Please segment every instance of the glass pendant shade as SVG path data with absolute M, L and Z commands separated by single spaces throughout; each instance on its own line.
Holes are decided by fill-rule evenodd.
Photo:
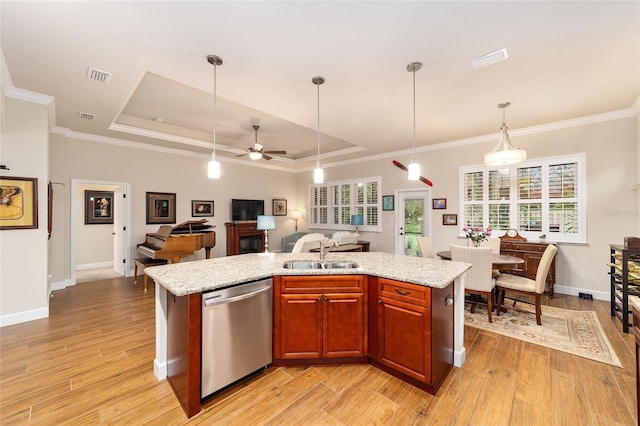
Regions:
M 324 172 L 322 168 L 320 168 L 319 163 L 316 168 L 314 170 L 314 183 L 323 183 L 324 181 Z
M 221 172 L 221 168 L 220 164 L 216 159 L 216 155 L 214 154 L 216 153 L 212 154 L 212 158 L 208 163 L 208 178 L 215 179 L 216 179 L 220 178 Z
M 249 156 L 252 160 L 258 160 L 262 158 L 262 153 L 258 152 L 251 152 L 250 151 Z
M 508 133 L 508 128 L 505 123 L 504 113 L 504 109 L 510 105 L 510 102 L 506 102 L 498 105 L 499 108 L 503 109 L 503 121 L 500 130 L 500 137 L 497 146 L 489 153 L 485 155 L 484 160 L 486 166 L 502 166 L 520 163 L 526 160 L 526 151 L 512 147 Z
M 413 162 L 408 165 L 408 180 L 412 181 L 416 181 L 419 180 L 421 171 L 420 168 L 420 164 L 416 163 L 414 158 Z

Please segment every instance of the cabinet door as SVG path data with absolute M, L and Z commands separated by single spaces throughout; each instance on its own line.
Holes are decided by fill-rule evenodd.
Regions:
M 323 296 L 323 335 L 324 351 L 323 356 L 328 358 L 347 357 L 358 357 L 365 356 L 364 298 L 362 294 L 345 293 L 341 294 L 327 294 Z
M 279 333 L 280 355 L 284 359 L 301 358 L 320 358 L 322 354 L 322 299 L 321 294 L 281 294 L 280 299 L 280 326 Z
M 379 297 L 378 308 L 378 328 L 379 362 L 409 376 L 426 383 L 431 383 L 431 339 L 430 308 L 416 305 L 384 297 Z

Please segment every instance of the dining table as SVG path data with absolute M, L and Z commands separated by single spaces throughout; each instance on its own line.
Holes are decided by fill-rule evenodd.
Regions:
M 503 270 L 509 270 L 518 269 L 518 266 L 524 264 L 524 259 L 514 256 L 501 254 L 497 253 L 492 253 L 492 269 Z M 451 260 L 451 250 L 441 251 L 436 253 L 437 256 L 444 260 Z

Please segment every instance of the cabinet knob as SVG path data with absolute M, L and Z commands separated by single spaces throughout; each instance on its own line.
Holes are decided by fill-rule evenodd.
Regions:
M 377 302 L 378 304 L 382 304 L 383 302 L 379 299 Z
M 447 295 L 444 299 L 445 306 L 449 306 L 454 304 L 454 300 L 452 299 L 451 295 Z
M 324 296 L 324 300 L 327 301 L 328 301 L 328 297 L 326 296 Z

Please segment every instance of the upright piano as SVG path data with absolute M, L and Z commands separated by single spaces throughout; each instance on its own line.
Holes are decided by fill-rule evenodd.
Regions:
M 137 252 L 147 258 L 168 260 L 172 263 L 177 263 L 183 258 L 191 255 L 202 248 L 205 248 L 205 255 L 208 260 L 210 257 L 211 248 L 215 246 L 215 232 L 211 229 L 214 226 L 206 224 L 207 219 L 203 219 L 195 221 L 187 221 L 173 227 L 164 225 L 155 233 L 146 233 L 146 241 L 137 245 Z

